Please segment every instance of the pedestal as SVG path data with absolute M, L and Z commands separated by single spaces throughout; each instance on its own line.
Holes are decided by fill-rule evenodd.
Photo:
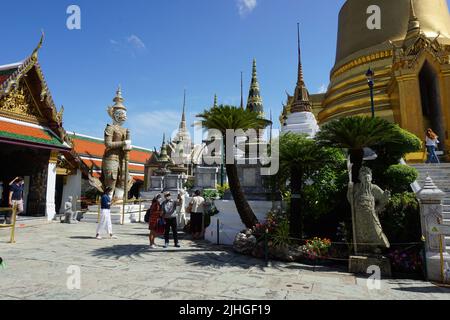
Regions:
M 357 256 L 350 256 L 349 265 L 349 272 L 357 274 L 368 274 L 368 269 L 372 266 L 376 266 L 380 268 L 382 278 L 383 277 L 391 277 L 392 275 L 391 266 L 389 258 L 381 255 L 376 256 L 374 255 L 359 255 Z

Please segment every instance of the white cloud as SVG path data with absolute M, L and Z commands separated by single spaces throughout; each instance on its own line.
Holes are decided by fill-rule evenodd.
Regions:
M 119 40 L 111 39 L 109 41 L 113 49 L 118 52 L 128 52 L 132 57 L 136 57 L 138 55 L 136 54 L 141 54 L 147 52 L 147 47 L 145 43 L 136 35 L 133 34 Z
M 257 4 L 257 0 L 237 0 L 237 3 L 239 14 L 242 18 L 243 17 L 250 13 L 256 8 Z
M 146 46 L 144 42 L 137 36 L 133 34 L 128 37 L 127 38 L 127 42 L 133 46 L 134 48 L 139 49 L 146 49 Z
M 326 93 L 327 91 L 327 86 L 324 84 L 322 84 L 318 90 L 318 93 L 323 94 L 321 93 Z

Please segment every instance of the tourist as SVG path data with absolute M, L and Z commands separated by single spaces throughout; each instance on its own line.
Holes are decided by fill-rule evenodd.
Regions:
M 24 181 L 22 177 L 16 177 L 15 179 L 11 181 L 9 185 L 10 189 L 9 196 L 9 206 L 13 208 L 16 208 L 16 215 L 21 215 L 22 212 L 23 214 L 24 208 L 23 197 L 24 185 Z M 10 222 L 10 217 L 8 217 L 7 222 L 8 225 Z
M 440 163 L 439 159 L 436 153 L 437 148 L 439 143 L 440 143 L 438 139 L 439 137 L 435 134 L 431 128 L 429 128 L 426 133 L 426 146 L 428 155 L 426 163 Z
M 101 210 L 100 223 L 98 224 L 97 231 L 96 239 L 100 240 L 102 239 L 101 234 L 103 232 L 109 235 L 111 239 L 117 239 L 117 237 L 113 235 L 112 229 L 111 214 L 111 205 L 112 201 L 110 195 L 109 195 L 113 189 L 109 187 L 107 187 L 104 193 L 101 198 Z
M 153 200 L 150 208 L 149 209 L 149 225 L 150 235 L 149 233 L 150 247 L 152 249 L 156 249 L 155 240 L 156 236 L 160 234 L 158 226 L 159 219 L 163 218 L 163 214 L 161 205 L 160 201 L 162 197 L 159 193 Z
M 165 248 L 168 248 L 169 244 L 170 229 L 172 229 L 173 237 L 174 237 L 175 247 L 179 248 L 180 246 L 178 241 L 177 220 L 177 214 L 176 210 L 177 204 L 171 197 L 171 195 L 169 192 L 165 194 L 165 200 L 162 204 L 163 213 L 165 221 Z
M 201 239 L 204 235 L 204 223 L 205 199 L 201 195 L 201 191 L 197 190 L 189 204 L 191 213 L 191 229 L 192 237 L 195 241 Z

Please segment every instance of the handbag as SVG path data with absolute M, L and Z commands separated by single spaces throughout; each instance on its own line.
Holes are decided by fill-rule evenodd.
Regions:
M 144 221 L 145 223 L 149 223 L 151 213 L 151 209 L 148 209 L 144 217 Z
M 192 212 L 193 204 L 192 201 L 186 209 L 186 213 L 191 214 Z

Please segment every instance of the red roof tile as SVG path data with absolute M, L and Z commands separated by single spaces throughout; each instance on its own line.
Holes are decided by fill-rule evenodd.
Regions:
M 51 134 L 49 129 L 39 128 L 9 122 L 0 120 L 0 137 L 5 138 L 9 140 L 17 140 L 24 141 L 30 143 L 42 144 L 47 145 L 59 147 L 63 147 L 63 143 L 52 134 Z

